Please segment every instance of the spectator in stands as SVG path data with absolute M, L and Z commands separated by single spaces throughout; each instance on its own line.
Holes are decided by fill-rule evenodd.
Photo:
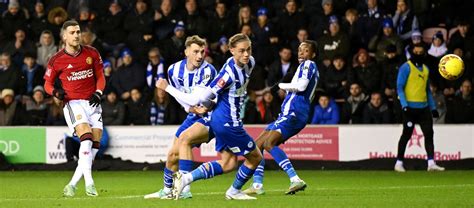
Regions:
M 2 90 L 0 104 L 0 126 L 25 125 L 25 119 L 26 113 L 25 115 L 24 109 L 21 103 L 17 102 L 14 98 L 15 95 L 13 90 L 7 88 Z
M 104 54 L 104 50 L 102 47 L 102 41 L 97 38 L 96 34 L 89 30 L 82 30 L 81 35 L 81 40 L 83 45 L 86 45 L 91 46 L 98 50 L 100 54 Z
M 329 30 L 329 21 L 331 16 L 335 16 L 334 8 L 333 4 L 333 0 L 323 0 L 321 1 L 322 13 L 312 14 L 311 14 L 310 18 L 311 16 L 310 22 L 308 28 L 310 28 L 310 32 L 312 39 L 317 39 L 321 38 L 325 34 L 329 33 L 328 28 Z
M 254 90 L 248 90 L 247 93 L 248 93 L 248 97 L 247 98 L 244 102 L 243 108 L 244 110 L 244 115 L 242 119 L 244 124 L 260 124 L 262 123 L 260 115 L 260 112 L 258 111 L 257 102 L 257 96 Z
M 433 37 L 431 46 L 430 47 L 428 51 L 428 54 L 439 60 L 440 58 L 446 54 L 448 50 L 442 32 L 438 31 Z
M 0 56 L 0 90 L 2 90 L 6 88 L 11 89 L 15 91 L 18 91 L 20 76 L 21 76 L 18 69 L 17 69 L 15 65 L 11 63 L 10 55 L 9 54 L 4 52 Z
M 362 91 L 361 86 L 357 83 L 352 83 L 350 86 L 350 94 L 343 106 L 341 118 L 341 123 L 352 124 L 359 124 L 363 122 L 363 111 L 365 107 L 368 100 L 368 96 L 365 95 Z
M 85 9 L 89 10 L 90 0 L 69 0 L 68 3 L 67 7 L 66 7 L 68 15 L 72 18 L 74 18 L 74 19 L 80 16 L 81 11 L 85 11 L 83 10 Z M 83 29 L 82 26 L 81 29 Z
M 446 123 L 474 123 L 474 101 L 472 93 L 472 82 L 469 80 L 464 80 L 460 88 L 460 92 L 454 97 L 452 101 L 448 102 L 448 106 L 446 116 Z
M 53 34 L 49 30 L 45 30 L 41 32 L 41 35 L 39 39 L 39 44 L 37 48 L 37 64 L 45 68 L 48 62 L 50 57 L 55 54 L 58 50 L 58 48 L 55 44 L 55 42 Z
M 349 37 L 349 38 L 351 45 L 350 54 L 354 54 L 356 53 L 358 49 L 362 47 L 362 41 L 361 34 L 362 34 L 360 21 L 359 20 L 358 13 L 356 9 L 350 8 L 352 9 L 348 9 L 345 13 L 345 16 L 343 20 L 341 25 L 342 29 Z
M 321 77 L 322 86 L 325 90 L 329 96 L 335 99 L 342 99 L 346 97 L 346 92 L 348 88 L 349 73 L 350 73 L 345 60 L 343 56 L 336 55 L 332 61 L 332 63 L 323 77 Z
M 386 103 L 383 101 L 382 94 L 378 92 L 372 92 L 370 97 L 370 101 L 366 106 L 364 109 L 363 116 L 363 123 L 368 124 L 385 124 L 390 123 L 391 115 L 391 111 Z
M 339 109 L 335 101 L 332 99 L 326 94 L 321 94 L 318 100 L 319 104 L 315 106 L 314 111 L 313 117 L 311 121 L 311 124 L 338 124 L 339 122 Z
M 17 29 L 24 28 L 27 24 L 27 20 L 24 12 L 22 12 L 20 5 L 17 1 L 10 1 L 8 6 L 8 10 L 2 15 L 2 29 L 4 33 L 7 40 L 14 40 L 16 35 L 14 34 L 19 30 Z
M 29 26 L 31 29 L 32 35 L 31 33 L 30 39 L 36 42 L 38 37 L 40 37 L 41 42 L 41 38 L 42 32 L 46 30 L 48 26 L 48 22 L 46 12 L 45 10 L 44 5 L 41 1 L 37 1 L 35 4 L 34 9 L 31 16 Z
M 274 61 L 269 67 L 268 71 L 267 82 L 267 86 L 271 87 L 271 90 L 276 103 L 282 103 L 286 95 L 285 91 L 278 88 L 277 84 L 281 82 L 290 82 L 298 66 L 292 59 L 292 53 L 291 49 L 287 46 L 282 46 L 279 52 L 279 59 Z
M 386 13 L 378 6 L 378 1 L 376 0 L 367 0 L 367 7 L 364 11 L 360 12 L 360 19 L 359 19 L 361 26 L 361 32 L 362 32 L 361 36 L 362 44 L 364 48 L 367 47 L 368 44 L 371 38 L 375 36 L 379 30 L 379 29 L 382 24 L 383 19 L 386 17 Z
M 118 68 L 117 71 L 112 78 L 112 84 L 115 89 L 122 100 L 128 100 L 130 97 L 130 93 L 132 89 L 142 90 L 145 85 L 145 71 L 143 67 L 139 64 L 133 61 L 132 55 L 129 49 L 125 48 L 121 53 L 121 57 L 123 61 L 123 65 Z
M 132 89 L 130 93 L 130 95 L 131 99 L 127 102 L 126 107 L 126 117 L 125 124 L 128 125 L 149 125 L 150 123 L 150 116 L 149 107 L 146 103 L 142 96 L 141 92 L 137 89 Z
M 297 57 L 298 48 L 300 44 L 309 38 L 309 34 L 308 30 L 304 28 L 300 28 L 297 33 L 296 38 L 290 42 L 291 48 L 292 53 L 293 51 L 293 56 L 296 57 Z
M 197 2 L 196 0 L 185 0 L 185 10 L 184 21 L 186 32 L 190 36 L 194 35 L 198 35 L 201 37 L 207 37 L 207 29 L 208 29 L 206 17 L 199 13 Z
M 153 29 L 154 13 L 145 0 L 137 0 L 134 9 L 129 12 L 124 21 L 124 28 L 128 34 L 126 43 L 129 48 L 134 52 L 135 57 L 135 61 L 142 63 L 147 63 L 147 54 L 150 47 L 153 43 L 154 39 L 153 34 Z
M 68 13 L 61 7 L 56 7 L 48 11 L 48 30 L 50 30 L 51 31 L 53 35 L 55 40 L 62 40 L 62 37 L 60 37 L 60 33 L 62 25 L 68 18 Z
M 221 69 L 228 57 L 229 57 L 232 55 L 229 50 L 228 41 L 228 39 L 224 36 L 219 39 L 218 48 L 213 54 L 213 58 L 214 62 L 213 65 L 214 65 L 216 69 Z
M 47 116 L 45 125 L 54 126 L 62 126 L 67 125 L 66 121 L 65 120 L 63 108 L 63 102 L 57 98 L 53 96 L 52 103 L 49 105 L 48 114 Z
M 297 31 L 301 28 L 305 28 L 307 25 L 307 20 L 303 13 L 302 13 L 298 10 L 298 6 L 296 1 L 294 0 L 288 0 L 285 6 L 285 12 L 281 15 L 278 18 L 278 23 L 279 31 L 281 31 L 280 37 L 282 41 L 281 43 L 285 44 L 289 44 L 290 42 L 296 38 Z
M 396 47 L 396 54 L 400 56 L 403 52 L 403 43 L 399 36 L 393 31 L 393 26 L 392 19 L 390 18 L 385 18 L 382 27 L 383 27 L 382 31 L 371 39 L 368 46 L 369 50 L 375 52 L 375 58 L 377 62 L 381 62 L 385 58 L 384 54 L 385 50 L 388 45 L 395 45 Z
M 23 64 L 21 70 L 20 83 L 19 90 L 19 94 L 26 95 L 32 95 L 33 89 L 34 87 L 39 85 L 42 86 L 44 85 L 44 81 L 43 77 L 45 72 L 44 68 L 36 63 L 36 58 L 34 54 L 27 53 L 24 57 Z
M 411 37 L 412 32 L 419 30 L 419 25 L 418 20 L 413 11 L 409 8 L 407 0 L 398 0 L 397 3 L 397 8 L 394 15 L 392 19 L 393 21 L 396 32 L 403 41 L 407 42 Z
M 180 60 L 184 55 L 182 51 L 184 51 L 184 45 L 186 37 L 184 23 L 180 21 L 175 26 L 174 31 L 174 35 L 170 38 L 163 40 L 161 44 L 160 45 L 160 50 L 162 53 L 163 57 L 166 61 L 168 63 L 174 63 Z
M 239 31 L 242 27 L 242 26 L 246 24 L 249 25 L 253 20 L 252 16 L 251 15 L 251 10 L 250 6 L 246 5 L 244 5 L 239 8 L 237 22 L 235 23 L 237 23 L 234 27 L 236 31 Z
M 221 0 L 218 1 L 216 1 L 215 10 L 215 12 L 210 16 L 208 21 L 209 29 L 209 40 L 211 43 L 211 48 L 215 48 L 214 45 L 218 45 L 218 42 L 220 38 L 225 37 L 229 37 L 233 35 L 237 29 L 233 28 L 234 24 L 228 11 L 225 3 Z
M 430 89 L 432 93 L 436 105 L 436 109 L 439 113 L 439 118 L 433 118 L 433 122 L 437 124 L 443 124 L 445 123 L 446 111 L 447 109 L 446 102 L 445 98 L 443 94 L 438 88 L 438 87 L 435 82 L 430 82 Z
M 470 29 L 470 25 L 469 22 L 463 19 L 459 19 L 456 26 L 458 30 L 449 37 L 449 42 L 448 47 L 449 51 L 453 52 L 455 48 L 460 48 L 467 52 L 469 52 L 473 53 L 474 51 L 470 51 L 468 50 L 473 48 L 474 42 L 473 34 Z
M 110 61 L 106 59 L 104 59 L 103 62 L 103 66 L 104 74 L 106 82 L 105 88 L 104 90 L 104 94 L 108 94 L 111 90 L 115 90 L 113 85 L 113 81 L 112 80 L 113 74 L 115 74 L 115 70 L 113 70 L 112 65 Z
M 109 12 L 103 17 L 98 17 L 100 18 L 96 24 L 95 30 L 102 41 L 103 47 L 105 51 L 115 58 L 119 56 L 120 52 L 125 45 L 125 41 L 127 36 L 124 26 L 125 13 L 122 9 L 121 5 L 118 2 L 112 1 L 108 9 Z
M 45 93 L 44 88 L 40 85 L 39 85 L 34 88 L 32 96 L 23 96 L 22 99 L 23 104 L 24 102 L 27 117 L 26 124 L 29 125 L 45 125 L 48 112 L 48 107 L 49 107 L 44 97 Z
M 392 98 L 396 99 L 396 85 L 398 74 L 398 69 L 405 61 L 401 54 L 397 54 L 397 49 L 395 45 L 391 44 L 386 46 L 384 53 L 384 59 L 380 63 L 379 68 L 383 70 L 382 74 L 381 87 L 382 91 L 383 89 L 384 95 L 388 98 Z
M 278 43 L 278 37 L 276 33 L 274 25 L 269 21 L 268 14 L 268 9 L 263 7 L 257 11 L 257 21 L 253 22 L 251 26 L 254 37 L 255 42 L 252 42 L 253 50 L 253 55 L 255 58 L 256 63 L 262 66 L 266 66 L 270 64 L 274 60 L 276 53 L 277 48 L 275 47 Z
M 24 55 L 27 53 L 36 54 L 36 48 L 33 42 L 27 39 L 26 36 L 25 30 L 21 28 L 18 28 L 15 33 L 15 38 L 7 43 L 3 51 L 11 55 L 11 59 L 13 63 L 14 63 L 18 66 L 21 66 L 23 62 Z
M 176 101 L 175 99 L 171 97 L 164 91 L 160 89 L 155 88 L 153 95 L 154 95 L 152 100 L 150 104 L 150 121 L 151 125 L 168 125 L 172 124 L 176 125 L 184 120 L 186 116 L 185 112 Z
M 410 51 L 412 46 L 418 44 L 423 44 L 422 39 L 422 33 L 421 35 L 420 31 L 413 31 L 411 35 L 411 41 L 410 43 L 406 45 L 404 52 L 407 60 L 411 58 L 411 53 Z
M 115 91 L 111 90 L 106 94 L 106 98 L 101 105 L 102 105 L 103 112 L 102 110 L 102 116 L 104 124 L 105 125 L 122 125 L 124 124 L 125 114 L 125 106 L 122 101 L 119 100 Z
M 163 0 L 161 2 L 159 10 L 155 11 L 154 20 L 154 31 L 155 35 L 158 40 L 163 40 L 172 36 L 174 27 L 177 22 L 182 21 L 182 19 L 179 14 L 178 15 L 176 11 L 174 11 L 173 4 L 171 0 Z
M 276 102 L 274 101 L 274 97 L 270 91 L 265 91 L 263 95 L 261 100 L 257 103 L 257 106 L 261 122 L 262 123 L 266 124 L 270 123 L 274 121 L 278 118 L 278 114 L 280 113 L 280 105 Z
M 349 55 L 350 49 L 350 44 L 348 36 L 344 32 L 340 30 L 340 25 L 337 16 L 334 15 L 329 18 L 329 32 L 322 37 L 318 41 L 318 47 L 319 61 L 322 61 L 327 68 L 331 63 L 332 59 L 337 55 L 343 56 L 345 59 Z
M 360 83 L 362 88 L 365 93 L 369 93 L 381 90 L 380 89 L 380 83 L 382 75 L 381 71 L 375 63 L 371 61 L 369 55 L 365 49 L 360 49 L 358 53 L 355 56 L 354 62 L 355 66 L 352 71 L 353 75 L 351 75 L 352 82 Z
M 165 67 L 164 66 L 164 61 L 161 56 L 159 49 L 157 47 L 153 47 L 148 53 L 148 57 L 149 61 L 146 70 L 146 80 L 147 84 L 146 93 L 152 98 L 155 93 L 153 93 L 155 88 L 155 84 L 158 79 L 158 78 L 162 78 L 167 79 L 167 71 Z

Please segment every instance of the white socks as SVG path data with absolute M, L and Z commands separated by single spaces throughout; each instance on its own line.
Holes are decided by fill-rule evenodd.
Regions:
M 79 153 L 78 168 L 80 167 L 84 176 L 85 184 L 86 186 L 93 185 L 94 183 L 92 176 L 91 169 L 93 157 L 92 148 L 92 144 L 93 142 L 89 140 L 86 140 L 81 142 L 79 150 Z
M 436 165 L 435 161 L 433 159 L 429 159 L 428 162 L 428 167 L 433 166 L 431 165 Z
M 75 187 L 81 178 L 82 178 L 83 174 L 82 167 L 79 166 L 79 162 L 78 161 L 78 166 L 76 168 L 73 176 L 70 182 L 69 181 L 69 185 L 71 185 Z M 94 160 L 99 150 L 100 149 L 92 148 L 92 153 L 93 157 L 92 159 Z
M 397 166 L 403 165 L 403 161 L 399 160 L 397 160 L 396 163 Z

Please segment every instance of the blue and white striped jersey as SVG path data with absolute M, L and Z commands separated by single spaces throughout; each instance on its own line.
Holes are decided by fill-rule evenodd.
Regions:
M 301 78 L 305 78 L 309 80 L 309 82 L 305 90 L 301 92 L 288 92 L 282 105 L 281 109 L 282 115 L 288 115 L 293 112 L 308 114 L 310 107 L 312 99 L 313 100 L 317 83 L 319 79 L 319 73 L 316 64 L 310 60 L 306 60 L 300 64 L 294 76 L 293 77 L 291 82 L 297 82 L 297 80 Z
M 204 60 L 202 64 L 198 69 L 191 71 L 187 70 L 186 65 L 186 59 L 182 59 L 184 60 L 179 61 L 172 65 L 168 69 L 168 82 L 175 88 L 182 92 L 187 93 L 192 93 L 195 86 L 207 87 L 214 79 L 217 73 L 215 67 Z M 187 108 L 187 105 L 182 107 Z
M 232 57 L 227 60 L 219 73 L 209 86 L 213 92 L 213 93 L 217 95 L 217 103 L 215 109 L 213 110 L 213 114 L 211 122 L 218 122 L 230 126 L 241 126 L 242 122 L 240 116 L 241 109 L 246 96 L 246 90 L 250 75 L 255 65 L 255 59 L 251 56 L 248 64 L 241 68 L 237 65 Z

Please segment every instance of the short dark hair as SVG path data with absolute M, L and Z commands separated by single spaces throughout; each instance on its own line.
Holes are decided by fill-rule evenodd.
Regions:
M 75 20 L 69 20 L 63 23 L 62 30 L 66 30 L 68 28 L 66 27 L 72 26 L 76 26 L 80 24 Z

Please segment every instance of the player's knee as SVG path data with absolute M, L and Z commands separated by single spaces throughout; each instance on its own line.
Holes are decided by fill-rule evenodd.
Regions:
M 180 145 L 184 145 L 188 146 L 191 145 L 191 139 L 192 137 L 190 133 L 184 132 L 180 134 L 179 139 Z

